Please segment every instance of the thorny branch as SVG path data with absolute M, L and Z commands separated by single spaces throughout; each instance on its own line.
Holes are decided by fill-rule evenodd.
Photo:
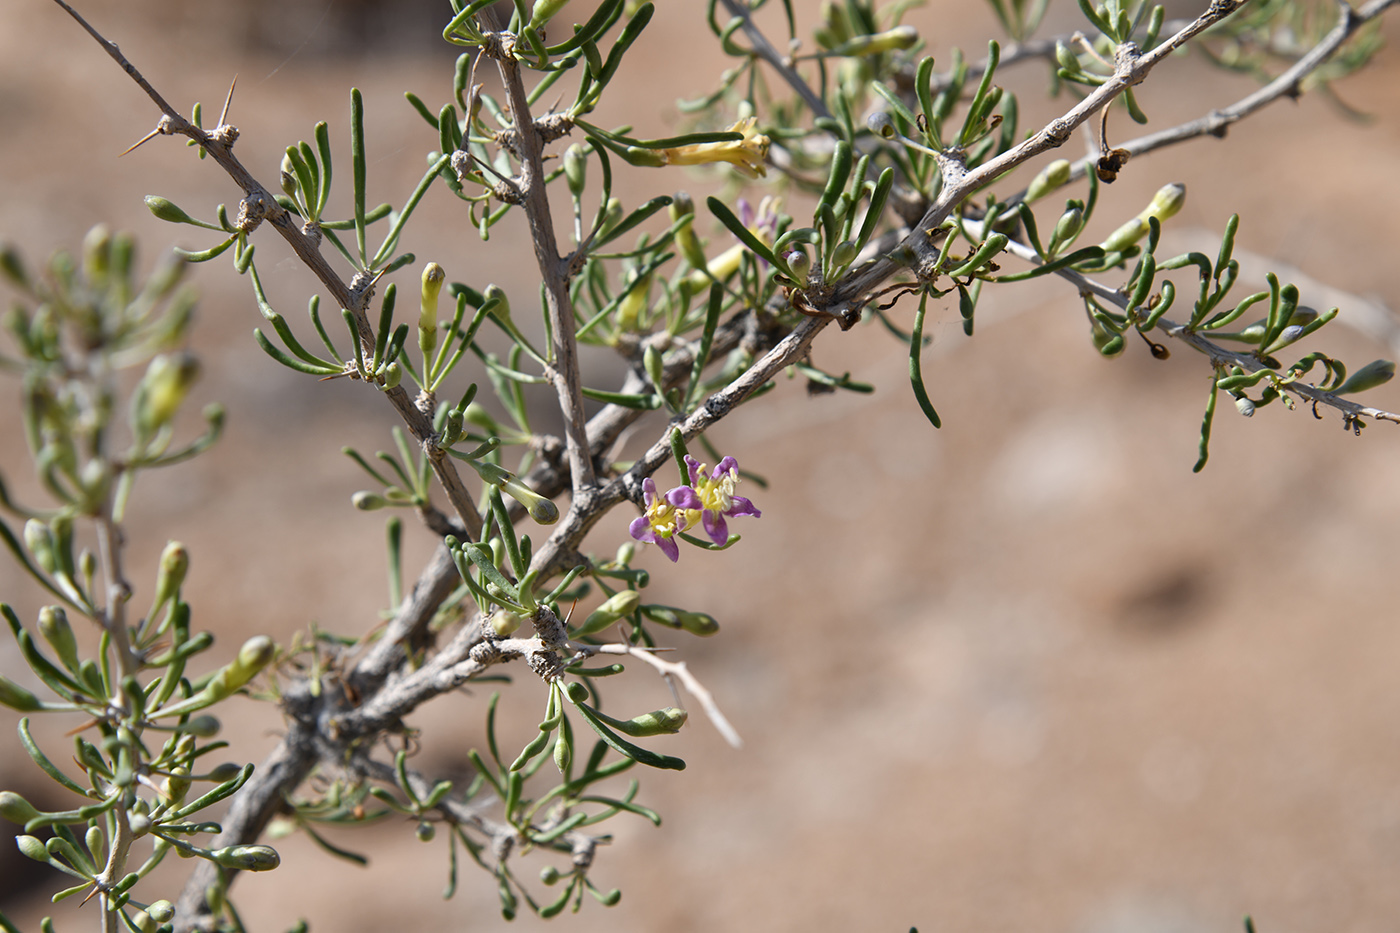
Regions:
M 549 377 L 554 386 L 564 418 L 568 461 L 572 478 L 573 497 L 570 512 L 587 508 L 596 477 L 589 449 L 575 335 L 575 324 L 568 286 L 568 262 L 559 255 L 545 184 L 540 131 L 530 116 L 528 95 L 524 87 L 518 62 L 514 59 L 514 37 L 508 33 L 497 32 L 497 45 L 490 49 L 508 94 L 520 164 L 520 173 L 516 182 L 529 223 L 533 246 L 543 282 L 553 344 Z
M 239 132 L 236 127 L 224 123 L 207 132 L 187 120 L 159 94 L 121 52 L 117 45 L 106 39 L 64 0 L 53 0 L 75 19 L 147 94 L 163 113 L 155 132 L 159 135 L 184 135 L 193 140 L 218 163 L 245 194 L 241 215 L 249 215 L 248 233 L 261 219 L 271 223 L 303 262 L 324 285 L 338 305 L 354 314 L 361 342 L 372 351 L 376 338 L 365 310 L 371 289 L 347 286 L 319 251 L 319 240 L 304 233 L 294 216 L 279 205 L 274 196 L 244 167 L 231 150 Z M 436 445 L 431 416 L 418 408 L 402 387 L 384 388 L 384 393 L 429 456 L 434 472 L 472 538 L 480 535 L 482 521 L 471 496 L 453 463 Z
M 747 340 L 765 352 L 749 369 L 664 433 L 624 476 L 598 486 L 593 468 L 642 412 L 611 405 L 584 422 L 565 261 L 559 256 L 542 184 L 541 147 L 515 63 L 503 54 L 498 60 L 515 121 L 521 161 L 520 185 L 542 274 L 555 343 L 551 376 L 565 413 L 567 473 L 559 469 L 558 457 L 543 456 L 527 478 L 543 495 L 556 496 L 572 485 L 575 500 L 569 512 L 535 556 L 533 567 L 545 578 L 578 560 L 577 546 L 599 517 L 624 499 L 640 500 L 642 480 L 671 457 L 667 436 L 674 426 L 685 439 L 695 438 L 808 351 L 813 340 L 836 316 L 858 313 L 867 295 L 902 267 L 883 257 L 846 276 L 825 309 L 831 316 L 807 318 L 773 346 L 758 346 L 753 333 L 759 308 L 735 314 L 716 334 L 714 357 Z M 319 761 L 342 757 L 349 741 L 399 728 L 401 717 L 418 704 L 454 688 L 494 664 L 526 656 L 528 640 L 487 640 L 481 619 L 472 620 L 415 671 L 407 665 L 408 645 L 425 634 L 428 623 L 456 584 L 456 569 L 441 547 L 381 637 L 344 677 L 343 687 L 324 691 L 320 700 L 294 688 L 284 699 L 288 733 L 233 802 L 217 845 L 252 842 Z M 904 240 L 923 264 L 937 254 L 928 235 L 976 189 L 1036 155 L 1061 145 L 1079 125 L 1145 77 L 1166 55 L 1231 14 L 1244 0 L 1214 0 L 1206 11 L 1148 54 L 1128 44 L 1119 49 L 1114 75 L 1080 103 L 1019 146 L 974 169 L 948 171 L 944 189 Z M 246 194 L 245 203 L 273 225 L 339 304 L 355 314 L 362 339 L 373 343 L 365 308 L 369 290 L 354 291 L 330 268 L 315 242 L 231 153 L 238 130 L 223 123 L 208 133 L 183 119 L 121 54 L 62 0 L 54 0 L 87 30 L 162 110 L 158 134 L 188 136 L 210 154 Z M 1203 134 L 1223 135 L 1225 128 L 1283 95 L 1296 93 L 1300 80 L 1333 54 L 1356 29 L 1400 0 L 1373 0 L 1356 11 L 1339 2 L 1342 18 L 1326 39 L 1276 80 L 1237 104 L 1196 121 L 1124 144 L 1135 155 Z M 434 446 L 431 419 L 398 388 L 385 393 L 432 458 L 434 469 L 473 539 L 480 535 L 481 519 L 455 469 Z M 754 48 L 820 116 L 830 111 L 754 25 L 741 2 L 720 0 L 732 15 L 740 16 Z M 708 692 L 685 668 L 628 645 L 586 646 L 596 654 L 629 654 L 682 681 L 728 738 L 737 739 Z M 210 920 L 204 892 L 221 874 L 214 864 L 201 861 L 182 894 L 177 916 L 180 930 L 198 929 Z M 1253 358 L 1229 352 L 1164 320 L 1158 327 L 1225 364 L 1258 367 Z M 1294 383 L 1287 390 L 1355 414 L 1397 421 L 1397 417 Z M 458 803 L 444 802 L 446 816 L 490 835 L 501 829 Z M 680 381 L 691 368 L 692 349 L 673 346 L 665 364 L 667 382 Z M 1059 274 L 1120 307 L 1126 299 L 1117 292 L 1067 269 Z M 392 768 L 361 755 L 357 763 L 376 780 L 393 780 Z M 1047 54 L 1029 43 L 1005 59 Z M 1028 248 L 1011 244 L 1018 256 Z
M 1272 81 L 1231 105 L 1211 112 L 1197 119 L 1122 143 L 1119 147 L 1136 156 L 1181 142 L 1207 135 L 1223 139 L 1229 127 L 1282 98 L 1299 97 L 1303 80 L 1328 60 L 1363 26 L 1397 4 L 1400 0 L 1373 0 L 1356 10 L 1344 0 L 1337 0 L 1338 21 L 1331 31 L 1296 62 Z M 1084 177 L 1097 159 L 1097 155 L 1085 157 L 1072 163 L 1069 181 Z
M 934 202 L 901 244 L 912 251 L 916 273 L 936 262 L 938 250 L 932 233 L 971 194 L 994 179 L 1039 154 L 1062 145 L 1078 127 L 1129 88 L 1144 81 L 1152 69 L 1174 51 L 1235 11 L 1244 0 L 1212 0 L 1209 8 L 1187 26 L 1144 55 L 1132 42 L 1120 45 L 1116 53 L 1115 70 L 1101 85 L 1061 117 L 1051 122 L 1022 143 L 973 169 L 945 175 L 945 185 Z M 866 296 L 903 266 L 892 258 L 882 257 L 852 272 L 837 287 L 825 309 L 828 313 L 839 314 L 861 306 Z

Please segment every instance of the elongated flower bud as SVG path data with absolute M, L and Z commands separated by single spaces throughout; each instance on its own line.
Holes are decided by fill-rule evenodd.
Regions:
M 418 324 L 418 338 L 420 349 L 423 354 L 426 368 L 429 356 L 436 347 L 438 326 L 437 324 L 439 297 L 445 278 L 445 270 L 438 264 L 430 261 L 424 269 L 421 278 L 420 303 L 420 314 Z
M 564 153 L 563 160 L 566 182 L 573 198 L 580 198 L 584 192 L 586 183 L 586 156 L 583 147 L 577 144 L 573 144 Z
M 889 51 L 910 49 L 918 40 L 918 32 L 914 26 L 906 24 L 880 33 L 855 37 L 832 50 L 836 54 L 848 56 L 857 56 L 874 54 Z
M 1379 386 L 1389 381 L 1394 377 L 1396 370 L 1396 362 L 1385 360 L 1376 360 L 1353 373 L 1334 393 L 1339 395 L 1363 391 Z
M 152 195 L 145 197 L 144 202 L 153 215 L 157 218 L 167 222 L 198 225 L 198 222 L 177 205 L 165 198 Z
M 649 273 L 636 278 L 623 298 L 619 303 L 615 315 L 616 328 L 621 332 L 631 332 L 637 330 L 641 313 L 647 306 L 653 276 Z
M 628 589 L 616 593 L 592 612 L 588 616 L 574 634 L 580 636 L 594 634 L 633 614 L 640 603 L 640 594 L 635 590 Z
M 1068 160 L 1058 159 L 1046 166 L 1032 181 L 1027 190 L 1025 198 L 1026 203 L 1033 203 L 1043 198 L 1068 182 L 1071 172 L 1071 164 Z
M 687 711 L 677 708 L 665 708 L 634 717 L 618 728 L 622 733 L 635 737 L 643 737 L 664 734 L 674 734 L 680 731 L 688 718 Z
M 52 532 L 47 524 L 37 519 L 29 519 L 25 525 L 23 533 L 26 546 L 38 566 L 47 573 L 53 573 L 57 566 L 54 542 Z
M 189 567 L 189 553 L 182 543 L 173 540 L 168 542 L 161 555 L 153 603 L 153 612 L 170 600 L 176 597 L 186 577 Z
M 265 871 L 277 868 L 280 863 L 280 857 L 273 847 L 263 845 L 237 845 L 214 850 L 210 853 L 211 859 L 224 868 L 252 871 Z
M 720 629 L 717 620 L 705 613 L 693 612 L 662 605 L 645 605 L 641 607 L 642 614 L 654 622 L 688 631 L 699 636 L 707 636 L 715 634 Z
M 1074 206 L 1062 214 L 1054 230 L 1052 237 L 1052 243 L 1063 243 L 1072 240 L 1082 228 L 1084 222 L 1082 209 Z
M 67 619 L 65 610 L 58 606 L 46 606 L 40 609 L 38 620 L 38 628 L 45 639 L 53 648 L 62 663 L 68 670 L 76 672 L 80 664 L 77 644 L 74 632 Z
M 1146 236 L 1149 230 L 1149 219 L 1155 217 L 1161 223 L 1178 213 L 1184 204 L 1186 193 L 1186 185 L 1179 183 L 1172 183 L 1161 187 L 1150 203 L 1138 216 L 1124 224 L 1100 245 L 1107 253 L 1125 250 Z
M 30 820 L 40 815 L 39 811 L 23 797 L 18 793 L 6 790 L 0 792 L 0 816 L 12 823 L 23 826 Z
M 352 504 L 355 509 L 362 511 L 375 511 L 387 507 L 389 503 L 383 496 L 371 491 L 358 491 L 352 495 Z
M 293 163 L 289 155 L 284 155 L 280 167 L 279 184 L 284 194 L 291 198 L 295 198 L 298 188 L 298 182 Z M 150 198 L 146 201 L 149 205 Z
M 200 372 L 199 362 L 191 353 L 182 352 L 175 354 L 162 354 L 152 359 L 143 378 L 132 397 L 131 415 L 134 432 L 138 438 L 149 439 L 172 419 Z

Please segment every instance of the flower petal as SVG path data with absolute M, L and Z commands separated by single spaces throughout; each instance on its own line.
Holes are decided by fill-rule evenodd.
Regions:
M 678 561 L 679 549 L 675 540 L 670 538 L 656 538 L 654 542 L 659 548 L 673 563 Z
M 668 491 L 665 496 L 665 501 L 676 508 L 685 509 L 699 509 L 703 507 L 703 503 L 695 489 L 689 486 L 681 486 Z
M 731 500 L 731 506 L 724 514 L 732 516 L 750 515 L 754 517 L 761 517 L 761 513 L 759 509 L 755 507 L 751 501 L 744 497 L 738 496 L 733 496 Z
M 713 510 L 706 510 L 703 514 L 703 528 L 714 543 L 721 546 L 727 543 L 729 539 L 729 534 L 724 514 Z
M 645 516 L 639 516 L 630 523 L 629 528 L 630 535 L 635 539 L 645 542 L 653 542 L 658 539 L 648 520 Z

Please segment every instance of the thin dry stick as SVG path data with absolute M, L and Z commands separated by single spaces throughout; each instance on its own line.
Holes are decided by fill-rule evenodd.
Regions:
M 1267 367 L 1254 355 L 1227 350 L 1186 326 L 1161 317 L 1154 328 L 1206 355 L 1216 367 L 1238 367 L 1252 374 Z M 1360 404 L 1305 383 L 1295 382 L 1278 382 L 1277 388 L 1296 394 L 1311 403 L 1329 406 L 1341 412 L 1348 420 L 1363 416 L 1376 420 L 1400 423 L 1400 414 Z M 1125 311 L 1130 310 L 1128 297 L 1122 292 L 1073 269 L 1065 268 L 1054 273 L 1075 285 L 1082 294 L 1091 294 Z M 1013 240 L 1007 243 L 1007 251 L 1034 265 L 1041 265 L 1042 261 L 1033 247 Z M 981 226 L 974 221 L 965 224 L 974 236 L 981 236 Z
M 688 693 L 695 697 L 715 727 L 733 748 L 742 747 L 742 739 L 720 710 L 712 694 L 689 670 L 686 662 L 667 662 L 656 656 L 655 651 L 668 649 L 653 649 L 637 646 L 620 644 L 589 645 L 571 642 L 572 648 L 585 654 L 622 655 L 636 657 L 658 670 L 669 683 L 673 677 L 680 681 Z
M 564 419 L 568 461 L 572 478 L 571 511 L 586 507 L 596 480 L 588 440 L 575 333 L 575 320 L 567 282 L 569 263 L 559 253 L 545 184 L 540 133 L 530 114 L 528 96 L 521 77 L 520 67 L 513 55 L 515 38 L 506 33 L 496 33 L 499 46 L 487 46 L 495 61 L 509 97 L 521 172 L 516 182 L 529 223 L 536 259 L 542 277 L 554 348 L 548 375 L 555 388 Z

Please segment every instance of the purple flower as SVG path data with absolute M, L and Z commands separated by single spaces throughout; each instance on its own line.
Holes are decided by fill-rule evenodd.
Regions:
M 741 516 L 761 517 L 761 512 L 745 497 L 734 495 L 734 489 L 740 480 L 736 460 L 731 456 L 725 456 L 708 476 L 704 475 L 707 466 L 687 455 L 685 459 L 688 469 L 691 487 L 681 487 L 690 492 L 691 496 L 675 503 L 692 513 L 698 510 L 701 523 L 708 536 L 718 545 L 727 544 L 729 537 L 726 518 Z M 686 525 L 695 523 L 693 519 Z
M 707 466 L 686 455 L 686 462 L 691 484 L 670 489 L 664 496 L 658 494 L 654 480 L 648 476 L 643 482 L 645 513 L 632 521 L 628 530 L 635 540 L 656 544 L 672 562 L 678 561 L 679 549 L 674 537 L 699 523 L 715 544 L 724 546 L 730 539 L 726 518 L 749 515 L 760 517 L 761 513 L 749 499 L 732 494 L 739 480 L 737 463 L 733 457 L 726 457 L 706 476 Z
M 688 502 L 695 492 L 688 487 L 680 487 L 668 491 L 664 497 L 658 496 L 656 484 L 650 476 L 643 480 L 643 488 L 646 506 L 644 514 L 633 520 L 629 528 L 630 535 L 639 541 L 655 543 L 672 562 L 678 561 L 679 549 L 674 536 L 688 526 L 687 513 L 678 507 L 679 501 Z

